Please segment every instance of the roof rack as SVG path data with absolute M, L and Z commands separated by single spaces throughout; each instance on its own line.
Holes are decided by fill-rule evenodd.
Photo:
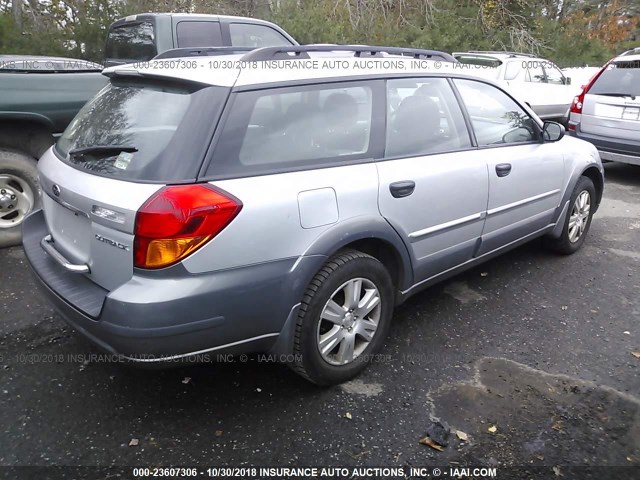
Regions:
M 178 58 L 182 57 L 203 56 L 228 55 L 248 52 L 255 49 L 252 47 L 241 47 L 225 46 L 223 47 L 200 47 L 178 48 L 168 50 L 154 57 L 153 60 L 161 59 Z
M 534 58 L 538 56 L 537 55 L 528 53 L 514 52 L 510 51 L 488 51 L 476 50 L 472 50 L 468 52 L 458 52 L 461 54 L 468 53 L 491 54 L 504 54 L 512 56 L 521 56 Z
M 299 45 L 295 46 L 267 47 L 256 49 L 244 55 L 240 61 L 248 62 L 293 59 L 310 59 L 309 52 L 354 52 L 355 57 L 369 56 L 374 57 L 378 57 L 385 53 L 391 55 L 410 56 L 416 59 L 431 59 L 457 63 L 457 60 L 451 55 L 442 51 L 394 47 L 355 45 Z
M 636 47 L 624 52 L 621 54 L 619 55 L 622 56 L 631 55 L 640 54 L 640 47 Z

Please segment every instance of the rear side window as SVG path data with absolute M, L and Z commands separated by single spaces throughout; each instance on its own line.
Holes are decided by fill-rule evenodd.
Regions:
M 195 178 L 200 167 L 208 140 L 229 90 L 221 87 L 211 87 L 199 89 L 179 84 L 153 83 L 130 80 L 114 80 L 82 108 L 57 142 L 56 151 L 69 165 L 103 176 L 129 180 L 156 181 L 177 181 Z
M 400 156 L 414 156 L 452 151 L 471 147 L 470 137 L 459 105 L 446 79 L 440 78 L 407 79 L 389 80 L 387 86 L 388 117 L 385 155 L 389 157 Z
M 264 25 L 241 23 L 231 23 L 229 27 L 230 31 L 232 46 L 247 47 L 257 47 L 288 46 L 292 43 L 285 37 L 274 29 Z
M 373 104 L 371 86 L 360 83 L 345 85 L 318 85 L 237 93 L 219 140 L 208 172 L 209 176 L 228 176 L 251 175 L 291 169 L 315 168 L 369 157 Z
M 606 95 L 629 96 L 640 96 L 640 59 L 633 61 L 618 61 L 611 64 L 606 69 L 597 79 L 588 92 L 590 94 Z
M 181 21 L 176 25 L 177 41 L 178 47 L 182 48 L 212 46 L 222 46 L 222 40 L 221 30 L 219 22 L 191 21 Z
M 537 61 L 527 62 L 527 70 L 526 81 L 534 83 L 545 83 L 546 79 L 545 73 L 542 66 L 542 63 Z
M 154 30 L 151 22 L 141 22 L 122 25 L 111 29 L 108 34 L 105 53 L 107 59 L 139 60 L 144 61 L 149 60 L 156 55 L 156 49 L 154 39 Z

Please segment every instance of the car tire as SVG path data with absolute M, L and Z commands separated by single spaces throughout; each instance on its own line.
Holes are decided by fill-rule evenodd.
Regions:
M 589 230 L 592 219 L 596 194 L 594 185 L 591 179 L 583 176 L 578 181 L 572 193 L 569 204 L 569 209 L 567 213 L 561 235 L 557 239 L 546 237 L 544 241 L 545 246 L 551 250 L 561 254 L 567 255 L 572 254 L 579 250 L 582 246 Z
M 40 190 L 38 185 L 36 161 L 31 157 L 18 152 L 0 149 L 0 248 L 21 244 L 21 225 L 25 217 L 32 211 L 40 207 Z
M 332 257 L 315 276 L 308 286 L 301 303 L 295 329 L 293 350 L 295 361 L 290 366 L 306 379 L 318 385 L 325 386 L 338 384 L 353 378 L 366 368 L 383 344 L 390 324 L 394 306 L 394 289 L 390 275 L 384 265 L 374 257 L 355 250 L 345 250 Z

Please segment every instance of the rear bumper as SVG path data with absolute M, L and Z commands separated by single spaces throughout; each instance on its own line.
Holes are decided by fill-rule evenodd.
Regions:
M 36 211 L 24 220 L 23 243 L 26 257 L 42 290 L 67 323 L 106 351 L 132 361 L 144 363 L 174 362 L 183 360 L 194 361 L 214 361 L 218 355 L 268 351 L 276 342 L 288 318 L 294 314 L 302 292 L 290 283 L 318 261 L 316 257 L 304 257 L 295 264 L 295 258 L 202 275 L 190 275 L 181 265 L 154 272 L 134 272 L 131 280 L 111 292 L 106 291 L 81 274 L 67 272 L 47 255 L 40 245 L 40 240 L 48 234 L 42 211 Z
M 576 124 L 576 131 L 569 131 L 569 134 L 578 138 L 592 143 L 598 150 L 602 160 L 606 160 L 638 165 L 640 165 L 640 141 L 635 141 L 622 139 L 618 139 L 585 133 L 581 131 L 580 124 Z

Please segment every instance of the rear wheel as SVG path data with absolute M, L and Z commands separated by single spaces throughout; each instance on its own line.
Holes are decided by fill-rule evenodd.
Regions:
M 338 254 L 330 259 L 311 282 L 304 296 L 296 326 L 294 342 L 294 352 L 297 362 L 291 365 L 294 370 L 312 382 L 321 385 L 331 385 L 341 383 L 352 378 L 362 371 L 372 359 L 372 355 L 380 349 L 386 336 L 393 310 L 393 285 L 388 272 L 382 263 L 373 257 L 354 250 L 349 250 Z
M 40 203 L 39 186 L 38 188 L 36 162 L 33 158 L 17 152 L 6 150 L 0 150 L 0 248 L 21 244 L 21 225 L 25 217 L 34 209 L 39 207 Z
M 562 254 L 571 254 L 579 250 L 584 242 L 592 220 L 594 201 L 596 197 L 594 184 L 591 179 L 583 176 L 579 180 L 571 196 L 569 207 L 563 230 L 559 238 L 555 239 L 549 238 L 545 238 L 545 245 L 552 250 Z

